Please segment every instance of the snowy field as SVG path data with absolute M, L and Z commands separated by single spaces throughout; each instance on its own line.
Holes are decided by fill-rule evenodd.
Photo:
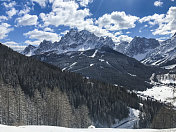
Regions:
M 159 130 L 145 129 L 108 129 L 104 128 L 100 129 L 74 129 L 58 127 L 44 126 L 22 126 L 18 127 L 12 126 L 8 126 L 0 125 L 0 132 L 176 132 L 176 129 Z
M 161 101 L 167 103 L 171 103 L 175 106 L 176 106 L 176 102 L 175 102 L 176 100 L 174 100 L 174 97 L 176 97 L 176 93 L 174 92 L 174 88 L 170 86 L 154 86 L 153 88 L 149 89 L 148 89 L 145 91 L 138 91 L 138 94 L 142 95 L 143 97 L 146 96 L 144 97 L 150 96 L 150 97 L 155 99 L 159 101 Z

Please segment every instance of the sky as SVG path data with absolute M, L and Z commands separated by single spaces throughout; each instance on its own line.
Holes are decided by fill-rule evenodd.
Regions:
M 39 45 L 41 41 L 46 40 L 54 42 L 57 41 L 72 28 L 80 30 L 87 30 L 93 33 L 98 36 L 106 37 L 107 36 L 111 37 L 113 41 L 117 44 L 122 41 L 126 41 L 130 42 L 135 36 L 150 38 L 155 38 L 159 40 L 165 40 L 172 36 L 176 31 L 176 0 L 0 0 L 0 42 L 12 48 L 17 51 L 20 51 L 30 44 L 35 46 Z

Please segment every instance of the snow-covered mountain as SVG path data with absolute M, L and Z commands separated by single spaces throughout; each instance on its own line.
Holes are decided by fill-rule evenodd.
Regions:
M 154 39 L 150 39 L 138 37 L 135 37 L 130 43 L 128 42 L 123 41 L 118 44 L 115 44 L 110 37 L 105 37 L 107 38 L 101 37 L 99 37 L 90 32 L 86 30 L 79 31 L 75 29 L 71 29 L 67 34 L 63 36 L 59 42 L 55 42 L 53 43 L 49 41 L 43 40 L 38 47 L 31 47 L 31 45 L 30 45 L 24 49 L 25 50 L 21 53 L 27 56 L 36 55 L 42 54 L 48 52 L 55 52 L 56 54 L 60 54 L 65 53 L 71 51 L 86 51 L 92 49 L 97 49 L 102 47 L 103 46 L 107 46 L 113 49 L 130 57 L 132 57 L 140 61 L 141 60 L 145 58 L 148 52 L 149 52 L 155 48 L 160 45 L 158 41 Z
M 158 41 L 155 39 L 150 39 L 152 38 L 148 39 L 143 37 L 144 38 L 139 37 L 135 37 L 130 43 L 126 42 L 123 42 L 121 43 L 116 47 L 117 51 L 121 52 L 121 53 L 125 54 L 130 57 L 132 57 L 140 61 L 146 57 L 147 53 L 154 49 L 155 48 L 160 45 Z
M 33 53 L 36 48 L 35 46 L 31 45 L 29 45 L 29 46 L 25 48 L 22 52 L 22 54 L 25 54 L 23 55 L 29 56 L 33 55 Z
M 53 43 L 49 41 L 43 40 L 45 41 L 41 42 L 39 46 L 34 50 L 28 47 L 22 52 L 25 55 L 29 55 L 29 53 L 33 53 L 31 54 L 34 55 L 42 54 L 49 51 L 54 51 L 58 54 L 63 53 L 70 51 L 84 51 L 97 48 L 101 48 L 103 46 L 108 46 L 112 48 L 114 48 L 115 45 L 111 38 L 107 37 L 106 38 L 102 37 L 98 37 L 86 30 L 78 31 L 74 29 L 71 29 L 67 34 L 63 36 L 59 42 L 55 42 Z M 27 49 L 31 49 L 32 50 L 27 50 Z
M 176 64 L 176 33 L 175 33 L 172 38 L 165 41 L 160 44 L 160 46 L 159 46 L 147 54 L 146 58 L 142 61 L 142 63 L 147 64 L 161 66 L 165 66 L 172 65 Z

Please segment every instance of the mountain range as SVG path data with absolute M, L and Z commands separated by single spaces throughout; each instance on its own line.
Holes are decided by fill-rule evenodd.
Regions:
M 60 41 L 58 42 L 51 43 L 50 41 L 45 41 L 44 39 L 43 43 L 42 41 L 38 47 L 33 47 L 35 46 L 29 45 L 26 49 L 25 47 L 24 51 L 21 53 L 27 56 L 43 54 L 43 53 L 51 51 L 56 51 L 54 52 L 58 54 L 65 53 L 71 51 L 84 51 L 97 48 L 100 48 L 105 45 L 111 47 L 112 49 L 115 45 L 111 38 L 107 37 L 106 38 L 100 37 L 98 37 L 92 33 L 89 32 L 85 30 L 83 30 L 79 32 L 75 29 L 71 29 L 66 35 L 62 37 Z
M 44 54 L 45 53 L 50 52 L 58 54 L 61 54 L 74 51 L 85 51 L 93 49 L 98 49 L 102 47 L 103 46 L 107 46 L 113 49 L 114 50 L 140 61 L 144 64 L 156 66 L 162 66 L 173 65 L 175 62 L 176 54 L 175 56 L 176 44 L 176 34 L 172 36 L 172 38 L 162 42 L 157 41 L 159 40 L 148 38 L 134 37 L 134 38 L 131 42 L 127 42 L 123 41 L 118 44 L 114 43 L 111 38 L 107 37 L 106 38 L 100 37 L 98 37 L 92 33 L 89 32 L 85 30 L 79 31 L 75 29 L 71 29 L 67 34 L 63 36 L 59 42 L 55 42 L 53 43 L 49 41 L 45 41 L 41 42 L 39 46 L 37 47 L 30 45 L 24 49 L 21 53 L 27 56 L 38 55 Z

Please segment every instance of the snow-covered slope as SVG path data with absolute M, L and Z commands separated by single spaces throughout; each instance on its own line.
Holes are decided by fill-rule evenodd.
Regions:
M 155 48 L 160 45 L 158 41 L 155 39 L 149 39 L 142 37 L 144 38 L 139 37 L 135 37 L 130 43 L 124 42 L 121 43 L 116 47 L 117 51 L 122 52 L 120 53 L 126 54 L 126 55 L 134 58 L 140 61 L 141 60 L 145 58 L 148 53 L 149 52 L 153 50 Z
M 66 128 L 61 127 L 47 126 L 20 126 L 18 127 L 14 126 L 10 126 L 0 125 L 0 132 L 172 132 L 176 131 L 176 129 L 167 129 L 163 130 L 147 129 L 113 129 L 103 128 L 87 129 L 82 129 Z
M 79 31 L 72 29 L 66 34 L 66 35 L 62 37 L 60 41 L 58 42 L 51 43 L 50 41 L 45 41 L 41 42 L 39 46 L 33 51 L 33 55 L 43 54 L 44 53 L 49 51 L 53 51 L 58 54 L 63 53 L 65 53 L 71 51 L 84 51 L 92 49 L 99 48 L 103 46 L 108 46 L 112 48 L 114 48 L 115 45 L 111 38 L 107 37 L 106 38 L 100 37 L 95 36 L 94 34 L 89 32 L 86 30 Z M 25 55 L 28 55 L 33 49 L 29 50 L 27 51 L 29 52 L 21 52 Z
M 171 104 L 176 107 L 176 74 L 171 74 L 167 73 L 169 74 L 156 75 L 156 78 L 157 82 L 152 81 L 151 83 L 155 84 L 154 85 L 152 88 L 148 89 L 145 91 L 138 91 L 138 94 L 141 96 L 147 98 L 145 97 L 150 97 L 151 99 L 155 99 L 164 103 L 168 103 Z
M 154 51 L 149 52 L 146 57 L 142 62 L 142 63 L 147 64 L 154 65 L 163 66 L 172 65 L 176 62 L 174 61 L 172 64 L 171 60 L 172 61 L 176 59 L 176 33 L 172 38 L 165 41 L 161 43 L 161 45 L 153 50 Z

